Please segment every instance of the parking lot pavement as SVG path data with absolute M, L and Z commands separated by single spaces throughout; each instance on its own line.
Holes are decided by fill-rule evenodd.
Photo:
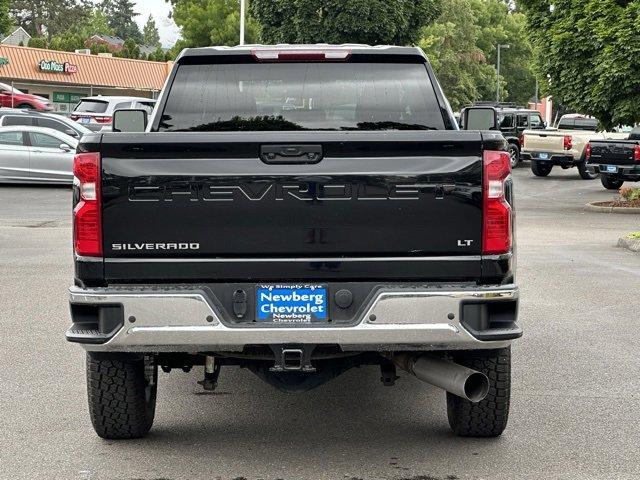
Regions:
M 63 334 L 69 321 L 65 290 L 72 280 L 69 188 L 0 187 L 0 433 L 0 478 L 7 479 L 322 479 L 539 479 L 543 478 L 616 479 L 640 478 L 640 336 L 635 333 L 639 326 L 640 255 L 614 247 L 620 234 L 640 227 L 640 216 L 585 212 L 584 203 L 613 196 L 596 181 L 580 181 L 576 170 L 554 171 L 550 178 L 534 178 L 526 167 L 515 170 L 518 217 L 518 279 L 522 292 L 520 320 L 526 335 L 514 345 L 514 373 L 510 425 L 502 438 L 489 440 L 455 438 L 448 430 L 443 392 L 403 375 L 395 388 L 383 387 L 374 368 L 355 369 L 321 388 L 304 394 L 288 395 L 275 391 L 248 372 L 230 368 L 222 372 L 217 392 L 206 395 L 196 383 L 201 372 L 161 374 L 155 425 L 147 439 L 121 442 L 103 441 L 94 435 L 87 413 L 82 349 L 64 342 Z

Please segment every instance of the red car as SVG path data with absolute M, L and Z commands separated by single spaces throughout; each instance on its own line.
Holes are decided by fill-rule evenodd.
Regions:
M 13 87 L 13 95 L 11 86 L 0 82 L 0 107 L 17 108 L 22 108 L 33 109 L 41 111 L 50 111 L 54 108 L 52 103 L 46 98 L 34 95 L 24 93 Z

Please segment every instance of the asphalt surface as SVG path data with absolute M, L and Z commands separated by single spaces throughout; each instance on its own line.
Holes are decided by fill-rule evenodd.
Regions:
M 0 465 L 1 479 L 264 479 L 365 479 L 425 480 L 432 479 L 640 479 L 640 296 L 640 255 L 615 247 L 621 233 L 640 229 L 640 216 L 592 213 L 584 209 L 585 202 L 612 198 L 597 181 L 580 181 L 576 170 L 554 171 L 548 179 L 533 178 L 527 167 L 515 171 L 518 216 L 518 279 L 522 292 L 520 320 L 526 335 L 513 346 L 513 385 L 510 424 L 501 439 L 458 439 L 448 429 L 443 392 L 404 375 L 394 388 L 381 386 L 376 368 L 356 369 L 307 394 L 288 395 L 276 391 L 245 370 L 223 369 L 217 393 L 205 395 L 197 383 L 201 372 L 161 374 L 155 425 L 147 439 L 117 442 L 100 440 L 93 432 L 87 413 L 83 350 L 64 341 L 63 334 L 69 322 L 66 289 L 72 280 L 70 233 L 70 188 L 0 186 Z

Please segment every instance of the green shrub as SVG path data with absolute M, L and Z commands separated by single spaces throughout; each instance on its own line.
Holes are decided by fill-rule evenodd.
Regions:
M 620 195 L 626 200 L 629 201 L 640 200 L 640 188 L 623 187 L 619 191 Z

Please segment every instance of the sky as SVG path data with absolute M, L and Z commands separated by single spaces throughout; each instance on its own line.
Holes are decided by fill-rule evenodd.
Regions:
M 149 15 L 152 14 L 156 22 L 159 32 L 161 41 L 164 47 L 171 47 L 179 37 L 180 33 L 179 29 L 175 24 L 172 19 L 168 18 L 171 8 L 170 4 L 164 0 L 136 0 L 136 11 L 141 14 L 135 18 L 141 29 L 142 29 L 147 20 Z

